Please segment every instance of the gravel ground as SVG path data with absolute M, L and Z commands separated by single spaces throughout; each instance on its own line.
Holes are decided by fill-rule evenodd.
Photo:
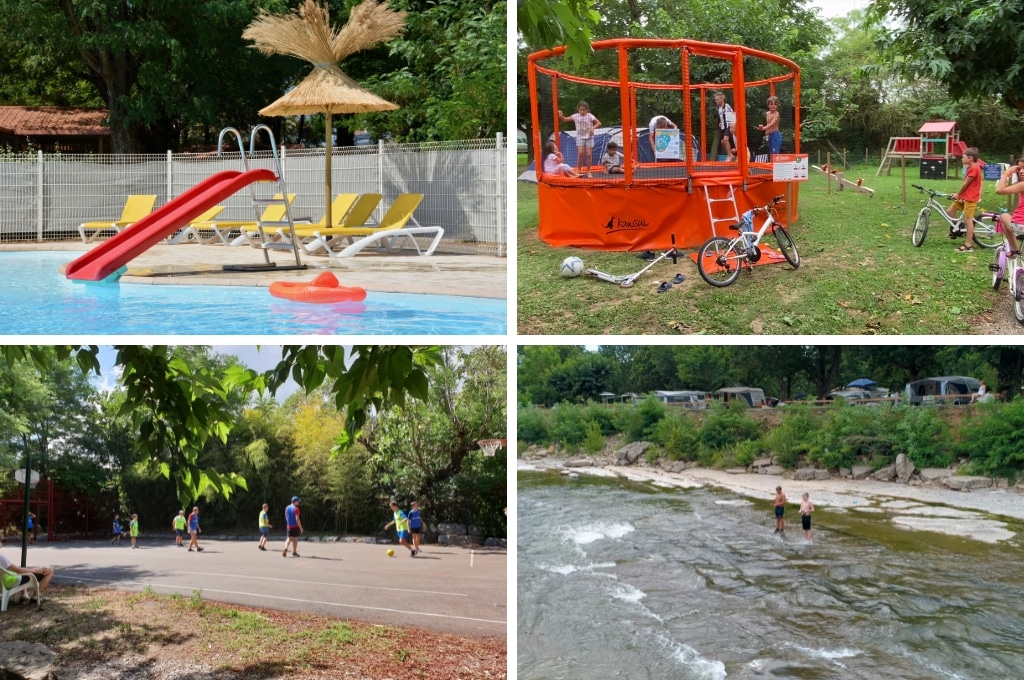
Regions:
M 971 322 L 975 333 L 989 335 L 1024 335 L 1024 325 L 1017 322 L 1012 309 L 1012 303 L 1008 287 L 1005 282 L 1001 288 L 1000 300 L 991 311 L 979 315 Z

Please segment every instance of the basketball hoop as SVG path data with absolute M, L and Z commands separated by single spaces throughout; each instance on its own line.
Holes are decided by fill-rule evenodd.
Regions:
M 497 449 L 504 446 L 507 440 L 502 439 L 488 439 L 486 440 L 479 440 L 478 443 L 485 457 L 494 457 Z
M 15 480 L 20 484 L 25 484 L 26 474 L 25 469 L 17 469 L 14 474 Z M 34 488 L 38 483 L 40 478 L 38 472 L 32 470 L 29 487 Z

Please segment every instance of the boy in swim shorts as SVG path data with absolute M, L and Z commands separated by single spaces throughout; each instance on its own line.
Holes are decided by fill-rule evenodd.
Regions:
M 784 530 L 784 522 L 783 518 L 785 507 L 787 500 L 781 486 L 776 486 L 776 495 L 774 501 L 774 510 L 776 521 L 776 526 L 775 533 L 782 533 Z
M 814 510 L 814 506 L 809 499 L 809 493 L 805 492 L 802 496 L 802 500 L 799 512 L 800 512 L 802 523 L 802 527 L 805 532 L 805 540 L 807 544 L 812 544 L 811 519 L 811 514 Z

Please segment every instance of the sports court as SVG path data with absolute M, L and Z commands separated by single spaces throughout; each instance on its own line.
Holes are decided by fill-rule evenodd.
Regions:
M 107 541 L 58 543 L 31 547 L 28 565 L 53 565 L 56 583 L 140 591 L 149 586 L 158 594 L 179 593 L 187 597 L 200 588 L 204 599 L 263 608 L 308 612 L 384 625 L 412 626 L 456 634 L 505 637 L 506 631 L 507 554 L 503 548 L 472 549 L 431 544 L 413 559 L 402 546 L 382 544 L 299 542 L 299 558 L 282 558 L 283 540 L 279 536 L 269 542 L 267 551 L 259 551 L 255 540 L 200 540 L 204 551 L 200 554 L 176 547 L 172 536 L 164 542 L 140 539 L 137 551 L 124 539 L 121 546 L 111 546 Z M 11 544 L 8 557 L 17 562 L 21 551 Z M 395 548 L 395 557 L 387 557 L 387 548 Z

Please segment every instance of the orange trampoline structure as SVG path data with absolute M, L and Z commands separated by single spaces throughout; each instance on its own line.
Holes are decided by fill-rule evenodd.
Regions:
M 528 57 L 528 82 L 531 93 L 532 142 L 536 157 L 541 239 L 553 246 L 573 246 L 612 251 L 668 249 L 674 235 L 679 248 L 697 247 L 712 236 L 721 234 L 748 209 L 766 204 L 777 194 L 787 195 L 785 225 L 797 218 L 798 185 L 791 181 L 776 181 L 766 134 L 757 127 L 766 123 L 769 97 L 777 98 L 782 142 L 776 153 L 800 154 L 800 69 L 786 58 L 743 46 L 678 39 L 612 39 L 595 42 L 586 76 L 570 72 L 561 47 L 534 53 Z M 624 161 L 621 173 L 607 173 L 601 162 L 610 141 L 616 143 Z M 544 169 L 544 145 L 553 142 L 562 153 L 563 167 Z M 571 119 L 583 103 L 600 124 L 591 132 Z M 727 157 L 722 137 L 723 119 L 732 133 L 734 160 Z M 722 115 L 715 99 L 719 93 L 733 113 Z

